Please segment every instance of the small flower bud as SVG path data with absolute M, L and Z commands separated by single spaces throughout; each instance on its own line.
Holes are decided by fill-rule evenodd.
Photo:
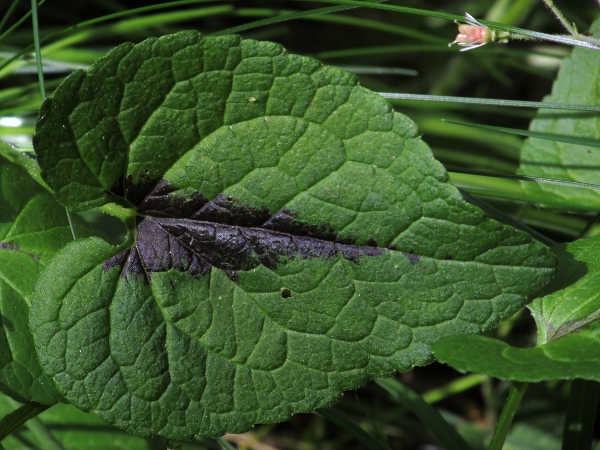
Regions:
M 462 24 L 455 20 L 458 25 L 458 34 L 455 40 L 448 45 L 458 44 L 459 46 L 464 47 L 459 51 L 465 51 L 473 49 L 494 41 L 494 32 L 488 27 L 482 24 L 466 12 L 465 17 L 466 24 Z

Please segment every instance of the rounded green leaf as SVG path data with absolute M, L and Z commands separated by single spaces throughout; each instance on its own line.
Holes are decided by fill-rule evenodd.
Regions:
M 435 358 L 461 371 L 470 371 L 486 374 L 500 379 L 531 382 L 558 379 L 583 379 L 600 381 L 600 278 L 597 273 L 600 269 L 598 258 L 600 251 L 600 237 L 594 237 L 552 247 L 558 259 L 556 277 L 542 289 L 541 296 L 528 305 L 539 329 L 537 347 L 527 348 L 516 348 L 498 340 L 480 336 L 446 337 L 436 342 L 433 347 Z
M 226 36 L 204 38 L 195 32 L 186 32 L 119 47 L 86 71 L 73 74 L 43 106 L 34 141 L 44 178 L 66 205 L 80 210 L 112 201 L 137 210 L 134 242 L 125 249 L 112 247 L 98 239 L 77 241 L 63 250 L 39 279 L 30 319 L 42 365 L 70 402 L 140 436 L 160 435 L 179 439 L 244 431 L 256 423 L 273 422 L 334 402 L 345 391 L 369 380 L 432 361 L 430 345 L 444 335 L 474 333 L 493 326 L 525 305 L 528 296 L 547 282 L 553 273 L 554 256 L 529 236 L 485 217 L 481 211 L 464 201 L 419 136 L 414 124 L 378 95 L 361 87 L 354 75 L 306 57 L 288 54 L 280 45 Z
M 562 379 L 566 380 L 581 379 L 600 381 L 600 327 L 595 324 L 579 333 L 569 334 L 555 341 L 531 348 L 519 348 L 511 346 L 499 340 L 477 335 L 465 336 L 448 336 L 436 342 L 433 346 L 434 355 L 438 361 L 445 363 L 462 372 L 472 372 L 484 374 L 503 380 L 527 382 Z

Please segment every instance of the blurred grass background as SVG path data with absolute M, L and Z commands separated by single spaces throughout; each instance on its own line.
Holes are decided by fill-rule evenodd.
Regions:
M 292 52 L 309 55 L 360 74 L 362 84 L 374 91 L 533 101 L 541 101 L 550 91 L 559 66 L 572 49 L 558 44 L 528 41 L 488 45 L 466 53 L 448 45 L 458 33 L 452 20 L 365 8 L 344 9 L 335 5 L 303 0 L 174 1 L 94 0 L 71 2 L 44 0 L 38 3 L 40 36 L 47 96 L 73 70 L 86 67 L 120 43 L 158 36 L 184 29 L 195 29 L 207 34 L 237 31 L 245 37 L 276 41 Z M 444 365 L 432 364 L 346 394 L 341 403 L 321 412 L 294 416 L 289 422 L 259 427 L 247 434 L 218 440 L 201 439 L 182 448 L 299 449 L 440 449 L 441 433 L 433 416 L 419 415 L 408 400 L 412 391 L 422 394 L 420 403 L 431 403 L 474 449 L 486 448 L 508 386 L 483 376 L 458 374 Z M 459 186 L 474 193 L 490 190 L 485 199 L 503 212 L 559 241 L 568 241 L 590 233 L 591 214 L 544 210 L 514 199 L 523 194 L 518 181 L 458 173 L 471 170 L 513 175 L 519 163 L 519 153 L 523 137 L 456 125 L 441 119 L 524 129 L 537 112 L 533 109 L 403 100 L 393 101 L 396 110 L 409 116 L 420 126 L 425 140 Z M 31 3 L 23 0 L 0 0 L 0 138 L 26 152 L 32 152 L 31 137 L 41 99 L 33 50 Z M 37 417 L 3 443 L 5 449 L 74 449 L 78 448 L 153 449 L 179 448 L 173 443 L 135 439 L 67 406 L 58 406 Z M 560 447 L 568 382 L 540 383 L 529 388 L 505 448 L 549 450 Z M 565 33 L 541 0 L 391 0 L 384 3 L 462 16 L 466 11 L 477 18 L 547 33 Z M 520 346 L 535 343 L 535 327 L 525 311 L 492 333 Z M 584 32 L 600 10 L 596 0 L 557 1 L 566 16 Z M 0 413 L 14 409 L 16 404 L 5 397 L 0 403 Z M 90 220 L 106 220 L 97 215 Z

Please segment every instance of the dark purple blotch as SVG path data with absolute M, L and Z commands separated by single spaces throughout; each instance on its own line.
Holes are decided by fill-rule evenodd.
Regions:
M 2 249 L 25 254 L 34 260 L 38 262 L 40 261 L 40 260 L 39 256 L 29 252 L 25 252 L 21 249 L 19 245 L 15 243 L 0 241 L 0 249 Z
M 410 263 L 414 265 L 420 261 L 420 256 L 413 253 L 403 253 L 403 254 L 410 262 Z
M 147 216 L 138 220 L 135 246 L 105 261 L 103 269 L 107 270 L 117 266 L 122 267 L 122 276 L 133 274 L 148 279 L 152 273 L 176 269 L 197 276 L 207 275 L 213 267 L 223 270 L 230 278 L 235 278 L 239 270 L 246 271 L 262 265 L 271 269 L 292 258 L 331 258 L 340 255 L 347 260 L 357 264 L 362 257 L 384 254 L 388 249 L 377 248 L 374 240 L 370 240 L 366 245 L 355 245 L 353 239 L 342 239 L 335 235 L 330 225 L 324 224 L 317 226 L 305 224 L 297 220 L 297 215 L 285 209 L 271 215 L 267 208 L 255 208 L 241 204 L 233 199 L 220 195 L 210 201 L 197 193 L 192 193 L 188 196 L 171 194 L 178 189 L 161 180 L 150 190 L 143 186 L 140 191 L 148 191 L 138 207 L 138 212 Z M 133 192 L 137 188 L 129 188 Z

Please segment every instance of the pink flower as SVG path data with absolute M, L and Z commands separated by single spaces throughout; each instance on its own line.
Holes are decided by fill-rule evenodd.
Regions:
M 482 24 L 466 12 L 465 17 L 466 24 L 462 24 L 455 20 L 454 22 L 458 24 L 458 30 L 459 32 L 455 40 L 448 45 L 458 44 L 459 46 L 464 47 L 459 51 L 465 51 L 473 49 L 494 41 L 494 32 L 488 27 Z

